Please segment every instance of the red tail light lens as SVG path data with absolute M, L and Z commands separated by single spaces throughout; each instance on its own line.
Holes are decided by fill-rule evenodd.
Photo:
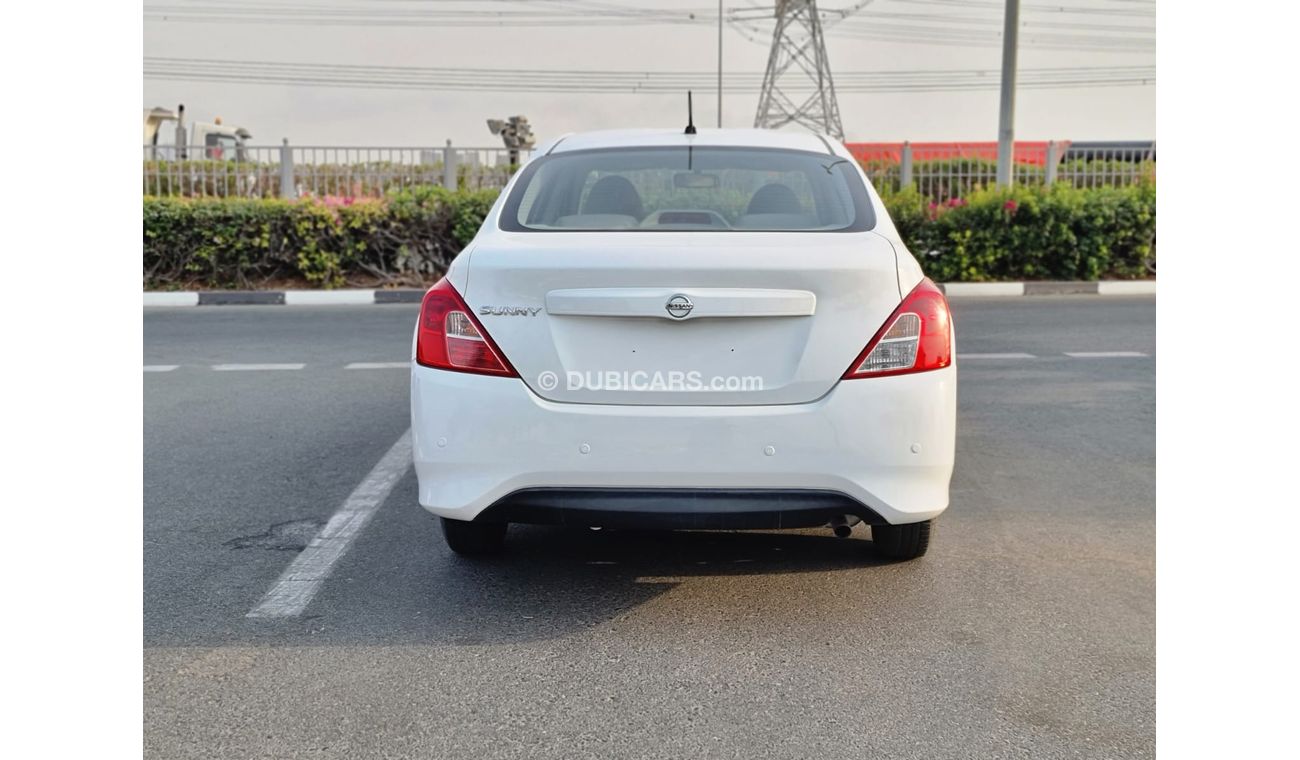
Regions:
M 931 280 L 924 278 L 908 295 L 870 341 L 845 374 L 843 379 L 887 376 L 940 369 L 951 365 L 952 328 L 951 316 L 945 296 Z
M 512 377 L 519 376 L 450 283 L 443 278 L 427 292 L 423 300 L 419 319 L 416 350 L 417 363 L 425 366 L 454 371 Z

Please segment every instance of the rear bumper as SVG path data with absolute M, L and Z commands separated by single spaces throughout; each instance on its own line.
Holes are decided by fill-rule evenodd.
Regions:
M 882 524 L 886 521 L 868 507 L 842 493 L 805 489 L 734 489 L 666 488 L 644 489 L 608 488 L 531 488 L 509 494 L 479 514 L 477 520 L 587 526 L 677 529 L 771 529 L 815 527 L 849 515 L 869 524 Z
M 555 522 L 589 518 L 580 508 L 616 513 L 598 524 L 651 523 L 654 513 L 681 527 L 707 527 L 718 521 L 703 516 L 752 514 L 781 524 L 751 527 L 797 527 L 792 523 L 841 513 L 896 524 L 932 519 L 947 507 L 955 438 L 956 367 L 925 373 L 841 382 L 823 398 L 808 404 L 761 406 L 634 406 L 556 403 L 539 398 L 521 380 L 443 371 L 413 365 L 411 389 L 412 434 L 420 504 L 434 514 L 454 519 L 507 519 L 520 522 Z M 616 508 L 622 496 L 636 497 Z

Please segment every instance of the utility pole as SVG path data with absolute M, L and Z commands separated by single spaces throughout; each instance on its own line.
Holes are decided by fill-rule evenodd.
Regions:
M 843 131 L 819 15 L 815 0 L 778 0 L 775 8 L 776 22 L 771 49 L 754 124 L 755 127 L 775 129 L 793 123 L 843 141 Z M 807 97 L 800 96 L 797 101 L 781 89 L 780 82 L 787 72 L 805 86 L 809 80 L 814 84 L 814 91 Z
M 1014 121 L 1017 60 L 1019 0 L 1006 0 L 1004 23 L 1004 39 L 1002 65 L 998 142 L 997 185 L 1001 187 L 1009 187 L 1013 182 Z
M 718 61 L 717 84 L 717 127 L 722 128 L 723 75 L 723 0 L 719 0 L 718 5 Z

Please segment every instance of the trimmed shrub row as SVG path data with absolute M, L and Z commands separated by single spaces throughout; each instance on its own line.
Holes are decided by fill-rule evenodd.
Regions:
M 144 202 L 144 289 L 241 289 L 292 283 L 325 288 L 349 286 L 423 285 L 435 280 L 476 232 L 496 196 L 496 190 L 452 192 L 435 186 L 394 192 L 382 199 L 197 199 L 145 197 Z M 1154 275 L 1155 191 L 1153 182 L 1135 186 L 1078 189 L 1067 186 L 982 190 L 940 206 L 913 189 L 884 194 L 885 203 L 906 242 L 931 277 L 940 282 L 1055 279 L 1079 280 L 1139 278 Z
M 383 199 L 225 199 L 144 198 L 144 289 L 203 289 L 254 288 L 271 283 L 298 282 L 328 289 L 353 284 L 380 285 L 420 285 L 438 278 L 457 253 L 471 240 L 496 197 L 497 191 L 449 191 L 439 187 L 425 187 L 391 194 Z
M 1079 189 L 1060 184 L 1050 188 L 1026 186 L 981 190 L 940 205 L 912 189 L 882 196 L 904 241 L 932 279 L 942 282 L 1133 279 L 1155 275 L 1155 184 L 1146 182 L 1131 186 Z

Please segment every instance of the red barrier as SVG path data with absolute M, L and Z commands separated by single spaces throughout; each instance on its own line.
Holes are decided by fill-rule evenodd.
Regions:
M 997 161 L 997 142 L 915 142 L 911 145 L 914 162 L 945 160 L 961 158 L 974 158 Z M 881 143 L 845 143 L 846 148 L 861 162 L 900 163 L 901 159 L 903 142 Z M 1043 166 L 1046 162 L 1048 141 L 1019 141 L 1014 143 L 1013 156 L 1016 163 Z M 1070 141 L 1057 141 L 1057 158 L 1063 156 L 1070 145 Z

